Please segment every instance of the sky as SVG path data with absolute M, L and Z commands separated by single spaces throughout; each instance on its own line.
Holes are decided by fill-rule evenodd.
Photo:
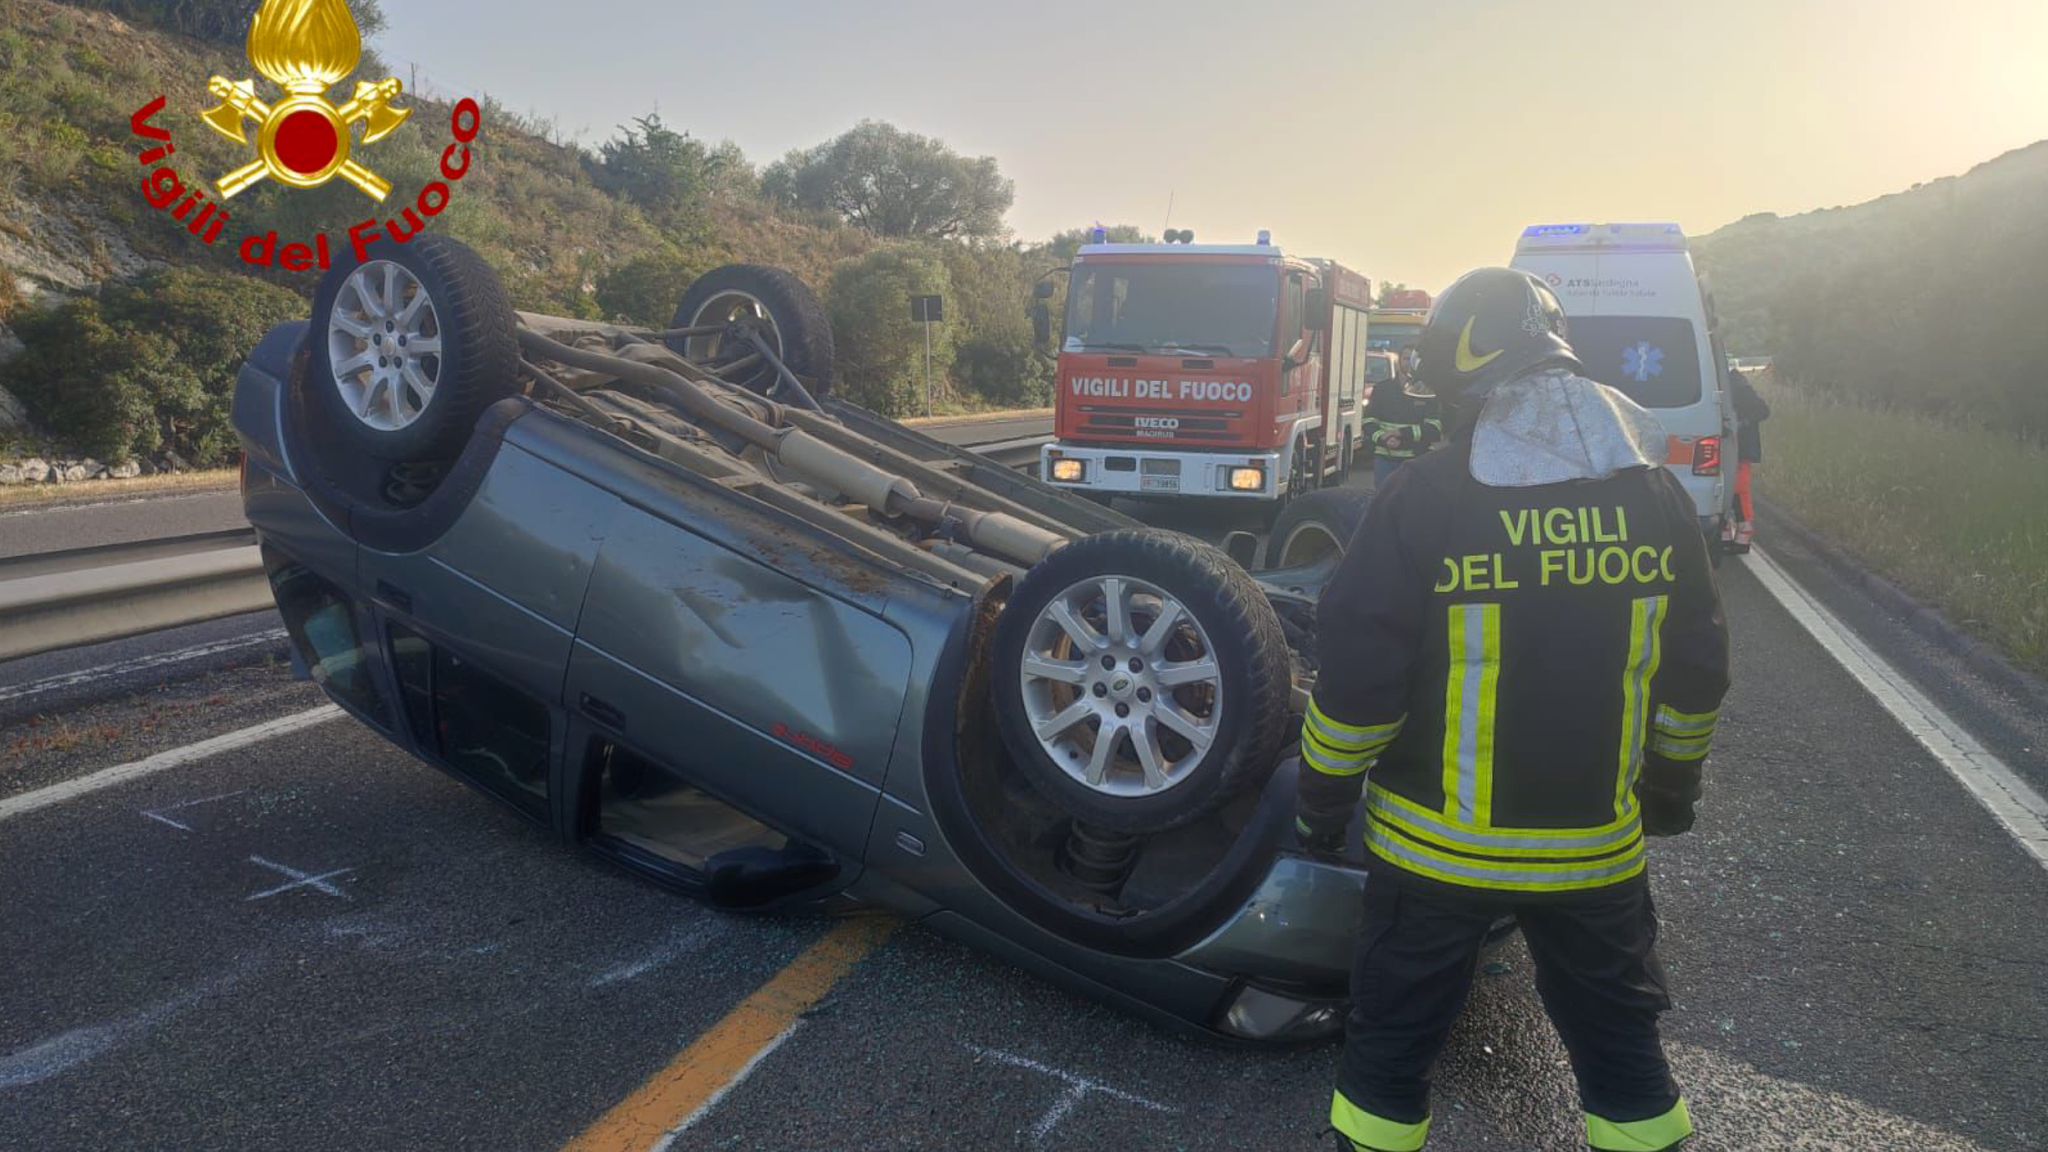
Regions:
M 381 0 L 389 25 L 375 45 L 405 79 L 409 64 L 436 94 L 485 94 L 593 144 L 648 110 L 699 138 L 735 140 L 757 164 L 829 138 L 867 117 L 939 138 L 968 155 L 993 155 L 1017 186 L 1009 226 L 1024 240 L 1098 222 L 1192 229 L 1202 241 L 1247 241 L 1264 228 L 1290 253 L 1334 258 L 1374 278 L 1438 289 L 1470 267 L 1505 262 L 1527 223 L 1674 219 L 1695 235 L 1756 211 L 1795 212 L 1854 203 L 1950 174 L 2048 136 L 2048 0 L 1324 0 L 1001 0 L 785 0 L 764 4 L 645 0 Z

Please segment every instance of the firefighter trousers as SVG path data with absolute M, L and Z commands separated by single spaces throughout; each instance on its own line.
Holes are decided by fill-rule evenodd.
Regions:
M 1538 993 L 1569 1054 L 1586 1116 L 1588 1145 L 1603 1152 L 1647 1152 L 1678 1147 L 1693 1129 L 1663 1053 L 1656 1018 L 1670 1006 L 1664 973 L 1655 953 L 1657 922 L 1646 879 L 1541 902 L 1515 902 L 1422 888 L 1381 871 L 1367 884 L 1365 915 L 1353 971 L 1352 1002 L 1331 1123 L 1357 1147 L 1375 1152 L 1416 1152 L 1428 1139 L 1430 1072 L 1471 990 L 1482 946 L 1493 925 L 1506 916 L 1517 920 L 1533 960 Z

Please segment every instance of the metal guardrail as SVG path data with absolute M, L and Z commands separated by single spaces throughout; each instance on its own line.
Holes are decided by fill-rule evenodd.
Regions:
M 0 559 L 0 660 L 8 660 L 266 609 L 273 603 L 252 527 L 232 530 L 75 549 Z M 1041 435 L 966 447 L 1006 467 L 1026 468 L 1034 464 L 1051 436 Z
M 1049 435 L 1039 435 L 994 443 L 969 446 L 970 450 L 1004 467 L 1026 469 L 1034 467 L 1040 458 L 1040 449 L 1054 438 Z
M 253 529 L 238 530 L 86 548 L 0 560 L 0 659 L 11 659 L 264 609 L 272 603 Z

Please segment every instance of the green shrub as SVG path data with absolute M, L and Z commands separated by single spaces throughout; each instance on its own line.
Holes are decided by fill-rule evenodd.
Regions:
M 969 397 L 980 399 L 997 408 L 1047 407 L 1052 403 L 1054 371 L 1052 358 L 1038 352 L 1026 338 L 1008 334 L 993 336 L 975 336 L 960 343 L 951 371 L 957 387 Z
M 20 311 L 11 323 L 27 350 L 4 370 L 5 385 L 27 405 L 33 418 L 69 448 L 111 462 L 173 451 L 196 467 L 231 464 L 236 446 L 228 415 L 236 373 L 248 350 L 275 324 L 306 315 L 306 302 L 287 290 L 242 276 L 192 269 L 154 272 L 135 281 L 106 284 L 98 297 L 82 297 L 46 311 Z
M 708 268 L 701 256 L 690 256 L 672 248 L 634 257 L 600 276 L 596 283 L 595 300 L 605 319 L 656 327 L 666 327 L 672 319 L 684 292 L 692 282 Z
M 882 248 L 843 264 L 833 274 L 828 298 L 838 362 L 839 395 L 888 416 L 921 414 L 925 406 L 925 326 L 911 319 L 911 297 L 926 294 L 950 295 L 946 264 L 931 252 L 912 246 Z M 952 363 L 953 325 L 939 324 L 932 331 L 932 362 L 940 367 Z

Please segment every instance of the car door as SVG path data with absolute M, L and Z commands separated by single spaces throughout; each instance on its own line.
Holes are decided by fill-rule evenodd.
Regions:
M 509 442 L 500 449 L 475 495 L 449 529 L 425 548 L 400 554 L 363 546 L 358 553 L 359 583 L 371 597 L 380 643 L 385 644 L 415 749 L 423 756 L 539 822 L 554 823 L 564 728 L 561 692 L 579 612 L 605 530 L 621 506 L 617 497 Z
M 828 851 L 841 860 L 841 883 L 855 878 L 895 740 L 913 658 L 908 638 L 878 615 L 886 600 L 823 577 L 834 569 L 811 550 L 824 547 L 741 498 L 720 492 L 689 494 L 689 502 L 657 511 L 648 506 L 628 507 L 616 518 L 599 554 L 572 654 L 564 696 L 596 733 L 780 833 Z M 602 838 L 632 820 L 643 846 L 691 867 L 688 845 L 647 827 L 646 811 L 606 810 L 610 791 L 585 782 L 584 830 Z M 854 573 L 858 562 L 849 559 L 839 571 Z

